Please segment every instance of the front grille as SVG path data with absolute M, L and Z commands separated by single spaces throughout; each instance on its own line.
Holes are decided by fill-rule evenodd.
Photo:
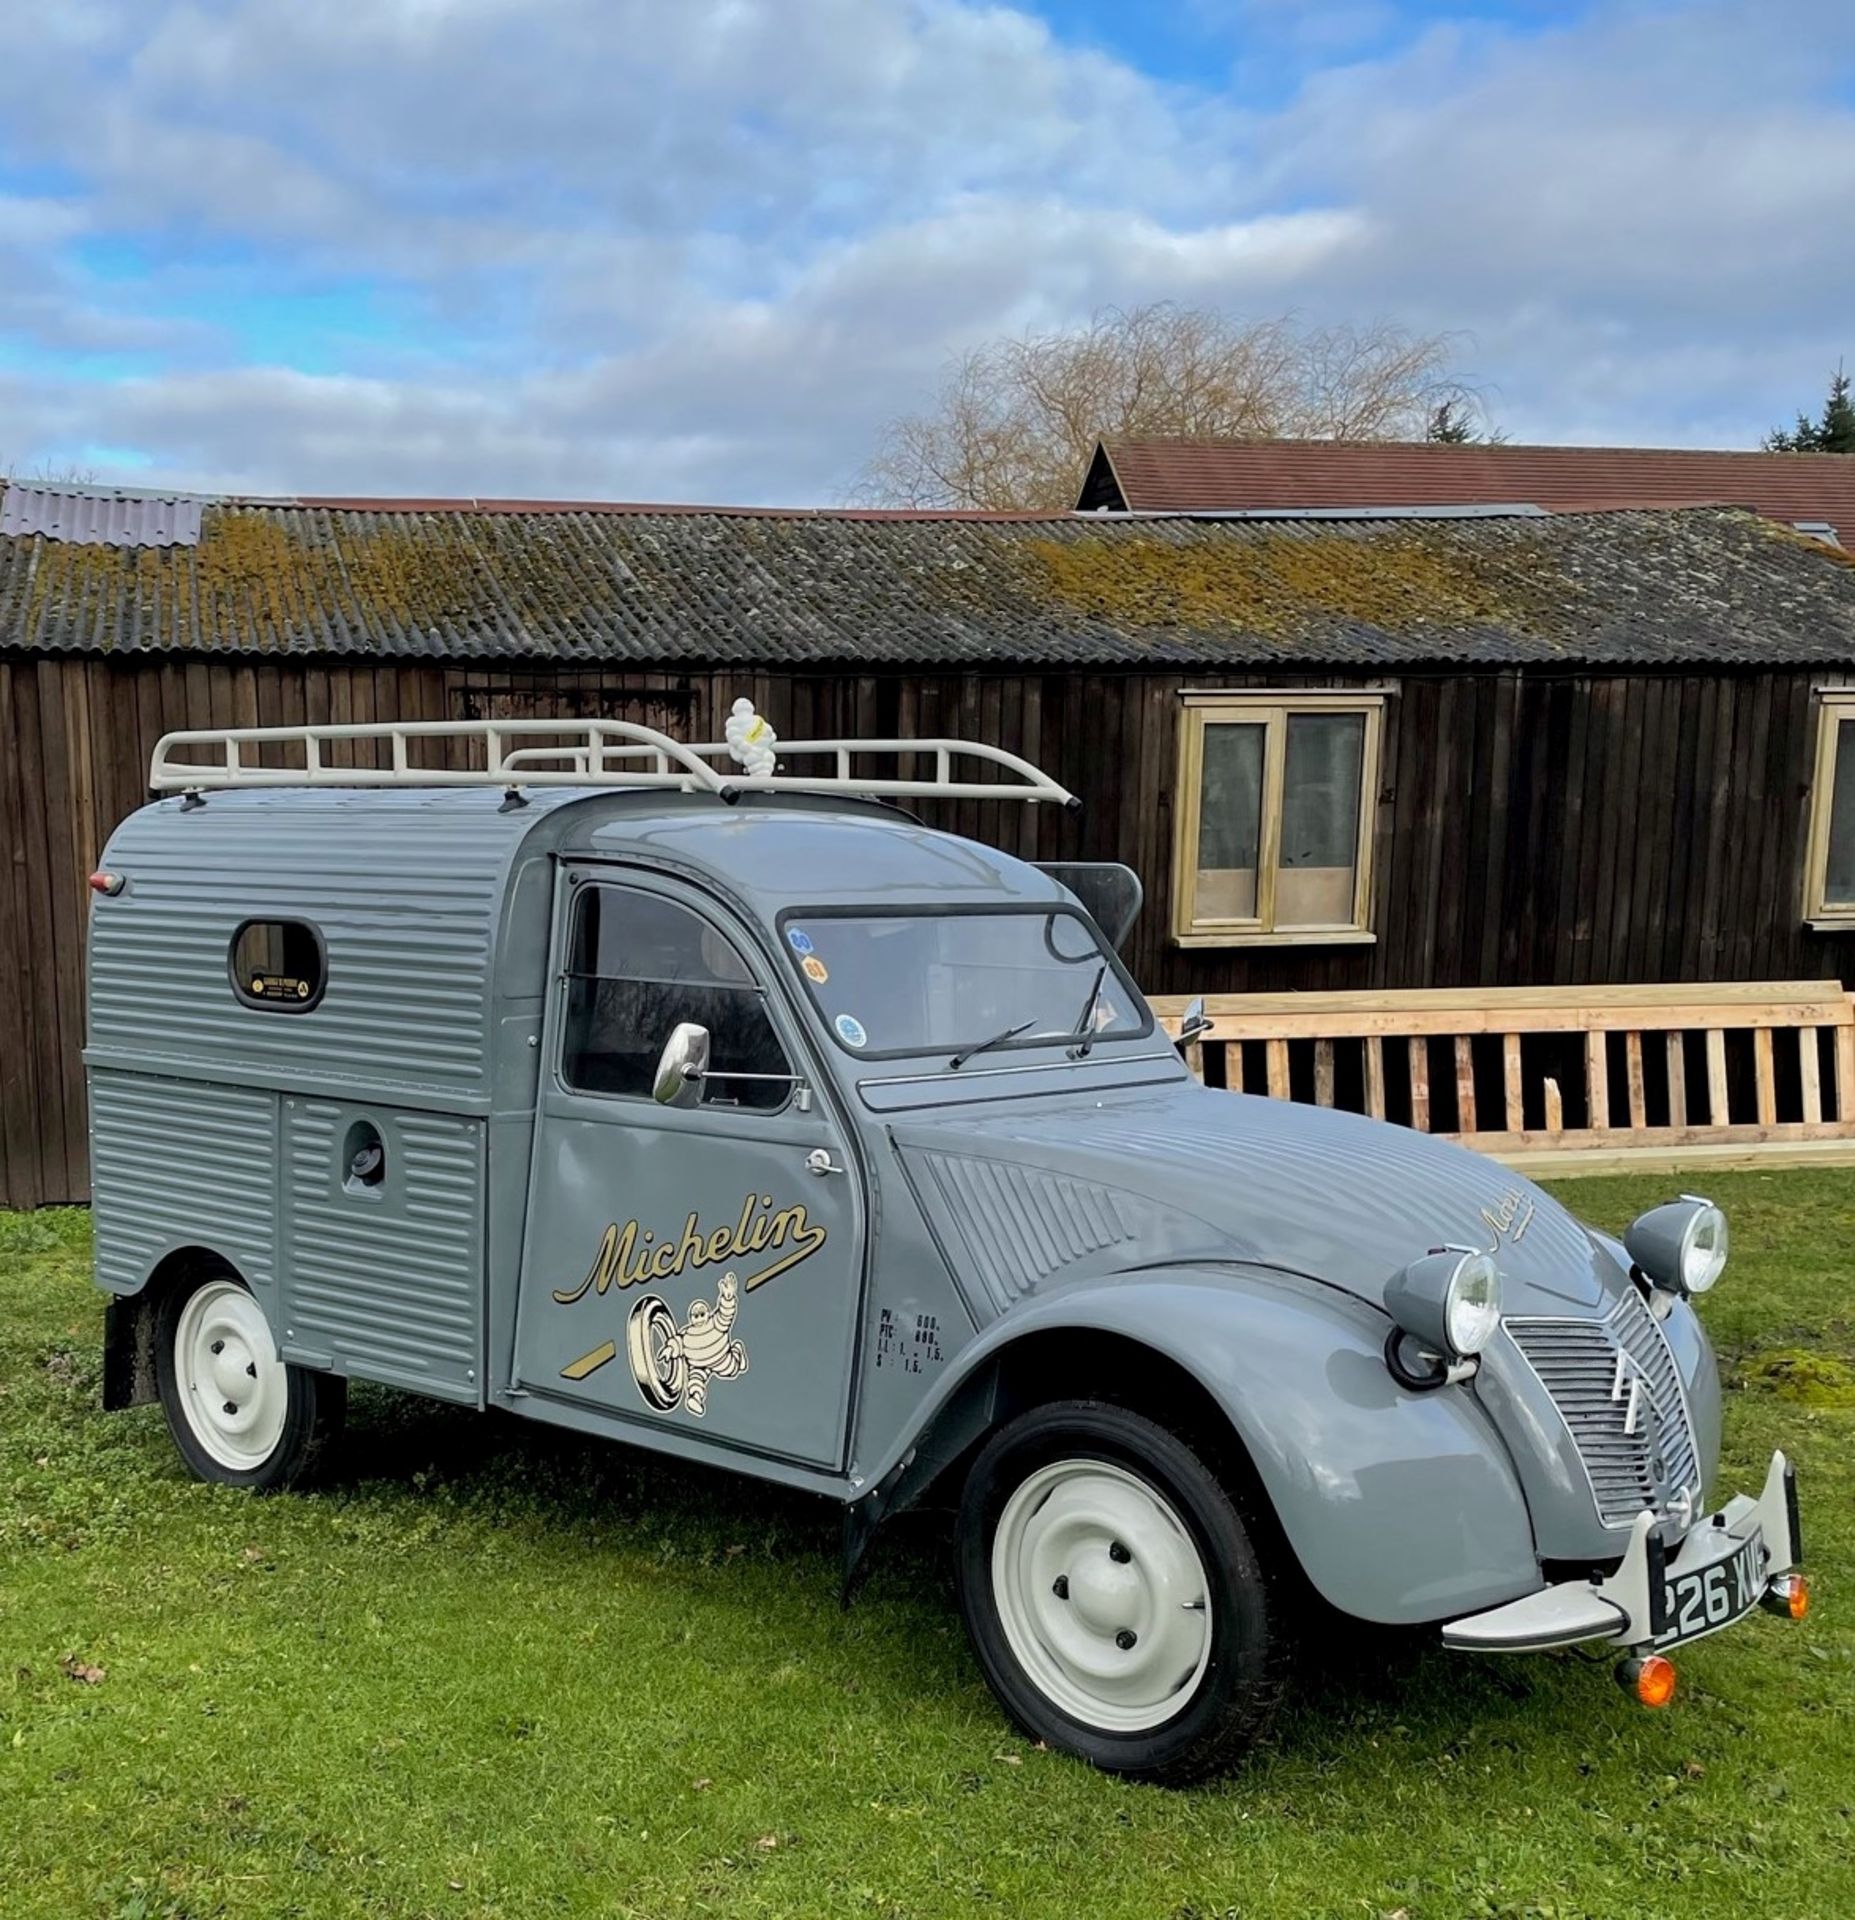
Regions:
M 1697 1498 L 1700 1492 L 1696 1444 L 1676 1363 L 1664 1335 L 1639 1294 L 1631 1287 L 1606 1319 L 1518 1318 L 1505 1321 L 1506 1330 L 1555 1403 L 1570 1430 L 1587 1473 L 1600 1517 L 1608 1527 L 1626 1527 L 1645 1507 L 1662 1512 L 1684 1492 Z M 1626 1431 L 1633 1396 L 1637 1407 L 1636 1431 Z

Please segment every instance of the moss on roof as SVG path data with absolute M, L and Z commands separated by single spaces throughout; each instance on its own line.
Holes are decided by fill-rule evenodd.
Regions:
M 206 508 L 197 546 L 131 548 L 0 537 L 0 648 L 16 652 L 197 651 L 301 656 L 715 664 L 1298 664 L 1812 662 L 1855 665 L 1855 572 L 1848 555 L 1746 512 L 1709 508 L 1532 517 L 1226 520 L 1060 516 L 1039 520 L 756 515 L 748 512 L 403 510 L 222 504 Z
M 1048 592 L 1065 607 L 1129 626 L 1239 631 L 1290 641 L 1324 620 L 1347 620 L 1395 634 L 1414 634 L 1441 627 L 1507 626 L 1530 631 L 1529 597 L 1479 565 L 1476 548 L 1444 549 L 1407 526 L 1365 541 L 1325 526 L 1293 533 L 1267 526 L 1241 541 L 1175 543 L 1152 537 L 1032 540 L 1026 550 L 1041 565 Z

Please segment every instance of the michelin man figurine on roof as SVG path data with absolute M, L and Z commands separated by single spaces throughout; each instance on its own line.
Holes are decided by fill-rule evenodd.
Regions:
M 743 697 L 734 700 L 725 729 L 725 739 L 732 757 L 750 777 L 772 776 L 776 769 L 776 749 L 778 737 L 769 723 L 757 713 L 751 700 Z

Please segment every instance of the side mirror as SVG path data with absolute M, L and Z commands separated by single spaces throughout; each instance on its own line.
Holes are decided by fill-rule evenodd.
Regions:
M 1175 1045 L 1183 1047 L 1210 1031 L 1214 1023 L 1206 1014 L 1204 996 L 1195 996 L 1186 1006 Z
M 684 1022 L 675 1026 L 661 1054 L 653 1080 L 653 1096 L 660 1104 L 685 1109 L 696 1107 L 701 1099 L 701 1082 L 707 1071 L 710 1054 L 710 1033 L 698 1023 Z

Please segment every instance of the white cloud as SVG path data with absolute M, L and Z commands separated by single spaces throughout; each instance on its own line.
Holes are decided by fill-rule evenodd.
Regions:
M 1855 263 L 1841 242 L 1855 198 L 1855 118 L 1844 86 L 1855 56 L 1855 11 L 1833 0 L 1607 0 L 1550 31 L 1445 22 L 1369 58 L 1346 52 L 1393 31 L 1384 0 L 1348 7 L 1342 33 L 1281 0 L 1199 0 L 1243 47 L 1289 42 L 1310 79 L 1282 106 L 1158 82 L 1006 5 L 908 0 L 393 0 L 340 11 L 216 0 L 136 7 L 85 0 L 20 16 L 0 76 L 0 153 L 81 183 L 0 194 L 0 346 L 63 350 L 34 377 L 0 383 L 0 440 L 13 452 L 139 448 L 159 477 L 258 490 L 514 493 L 825 500 L 843 490 L 882 419 L 919 401 L 951 351 L 1006 327 L 1062 325 L 1100 305 L 1170 297 L 1235 309 L 1456 330 L 1506 425 L 1537 438 L 1748 441 L 1816 396 L 1855 306 Z M 415 338 L 356 344 L 345 376 L 267 367 L 224 300 L 188 325 L 159 318 L 191 295 L 172 262 L 229 259 L 249 283 L 378 280 L 423 321 Z M 151 263 L 142 285 L 89 273 L 81 244 L 130 236 Z M 136 353 L 133 375 L 84 368 L 74 355 Z

